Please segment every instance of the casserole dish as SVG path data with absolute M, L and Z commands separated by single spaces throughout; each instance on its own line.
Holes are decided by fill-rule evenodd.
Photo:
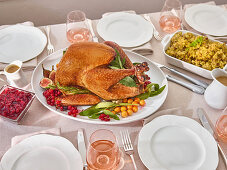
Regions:
M 179 30 L 175 32 L 175 33 L 167 35 L 163 38 L 162 42 L 161 42 L 163 46 L 163 52 L 165 55 L 165 56 L 167 63 L 171 64 L 180 68 L 184 69 L 201 76 L 208 79 L 212 79 L 211 75 L 211 71 L 195 65 L 189 63 L 178 59 L 167 54 L 166 51 L 170 45 L 171 39 L 176 33 L 181 32 L 183 33 L 181 34 L 190 33 L 191 33 L 196 36 L 198 36 L 201 34 L 197 34 L 190 31 L 183 30 Z M 227 68 L 227 64 L 226 63 L 225 68 Z M 221 43 L 223 42 L 217 41 L 215 41 Z M 214 41 L 216 40 L 212 40 L 210 41 Z

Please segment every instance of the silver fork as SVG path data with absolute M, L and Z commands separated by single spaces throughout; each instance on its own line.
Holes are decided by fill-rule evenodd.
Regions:
M 149 21 L 153 28 L 153 32 L 155 32 L 153 34 L 156 40 L 161 41 L 162 39 L 162 38 L 159 33 L 156 29 L 151 20 L 149 16 L 150 15 L 145 14 L 143 15 L 146 20 Z
M 47 34 L 48 43 L 47 47 L 48 55 L 49 55 L 54 52 L 54 47 L 51 43 L 50 38 L 50 26 L 45 26 L 46 36 Z
M 131 157 L 134 167 L 135 170 L 137 170 L 137 168 L 133 155 L 134 151 L 133 150 L 132 142 L 131 142 L 128 130 L 124 130 L 126 131 L 120 131 L 122 141 L 125 152 L 127 154 Z

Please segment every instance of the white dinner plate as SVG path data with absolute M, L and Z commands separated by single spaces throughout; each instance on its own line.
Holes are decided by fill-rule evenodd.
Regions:
M 35 27 L 30 26 L 18 25 L 20 24 L 11 26 L 8 27 L 0 30 L 0 62 L 6 63 L 10 63 L 15 60 L 19 60 L 23 62 L 27 61 L 37 56 L 42 52 L 45 47 L 47 42 L 45 34 L 39 29 Z
M 223 36 L 227 35 L 227 10 L 217 6 L 204 4 L 198 4 L 186 9 L 185 14 L 185 19 L 188 24 L 193 28 L 198 31 L 202 33 L 217 36 Z
M 35 135 L 23 140 L 23 141 L 9 149 L 2 158 L 1 162 L 2 170 L 82 170 L 83 168 L 82 158 L 77 150 L 73 145 L 73 144 L 63 137 L 44 134 Z
M 182 116 L 169 115 L 165 115 L 156 118 L 149 123 L 145 125 L 142 129 L 139 134 L 138 143 L 138 152 L 141 159 L 144 164 L 148 169 L 153 170 L 215 170 L 218 164 L 218 150 L 216 142 L 212 135 L 197 122 L 195 120 Z
M 159 108 L 164 102 L 166 98 L 168 90 L 168 87 L 167 80 L 164 74 L 160 68 L 159 68 L 149 60 L 146 58 L 142 56 L 132 52 L 125 50 L 126 53 L 130 59 L 133 63 L 136 62 L 142 63 L 143 62 L 147 62 L 150 68 L 151 69 L 147 72 L 146 72 L 151 79 L 150 81 L 158 84 L 161 86 L 166 85 L 166 87 L 162 93 L 157 96 L 151 97 L 147 99 L 146 100 L 146 106 L 141 109 L 136 113 L 131 116 L 129 116 L 125 118 L 120 118 L 120 120 L 116 120 L 112 119 L 108 122 L 102 121 L 98 119 L 89 119 L 88 117 L 84 116 L 80 116 L 78 115 L 77 117 L 69 116 L 66 111 L 62 111 L 58 110 L 53 106 L 47 105 L 45 97 L 43 95 L 43 91 L 44 91 L 39 85 L 40 81 L 43 77 L 42 70 L 42 63 L 44 66 L 44 68 L 51 70 L 52 65 L 57 66 L 55 65 L 59 62 L 63 55 L 63 50 L 66 50 L 64 49 L 57 51 L 48 56 L 40 62 L 34 71 L 32 76 L 31 83 L 34 92 L 35 92 L 36 96 L 41 103 L 50 110 L 65 117 L 72 119 L 89 123 L 100 124 L 120 124 L 127 123 L 142 119 L 152 114 L 159 109 Z M 77 108 L 80 109 L 85 109 L 88 107 L 86 106 L 81 106 Z
M 127 13 L 121 12 L 116 12 L 118 13 L 113 13 L 106 16 L 99 20 L 99 21 L 97 25 L 97 31 L 98 33 L 104 40 L 116 42 L 118 44 L 123 47 L 133 47 L 141 45 L 147 42 L 152 38 L 153 34 L 153 28 L 151 24 L 142 17 L 138 15 L 134 14 Z

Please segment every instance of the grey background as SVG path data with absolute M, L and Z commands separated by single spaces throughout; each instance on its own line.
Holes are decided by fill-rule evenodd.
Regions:
M 34 22 L 35 26 L 39 26 L 43 25 L 63 23 L 66 21 L 66 17 L 67 13 L 73 10 L 79 9 L 85 12 L 88 18 L 92 19 L 96 19 L 101 18 L 102 14 L 106 12 L 114 11 L 135 10 L 138 14 L 147 13 L 157 12 L 161 10 L 164 4 L 165 0 L 0 0 L 0 25 L 7 24 L 14 24 L 19 22 L 30 21 Z M 207 2 L 211 0 L 181 0 L 183 4 L 196 3 Z M 226 4 L 227 0 L 215 0 L 217 5 Z

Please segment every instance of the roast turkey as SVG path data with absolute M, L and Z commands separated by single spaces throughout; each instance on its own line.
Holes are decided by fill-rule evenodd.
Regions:
M 136 96 L 144 92 L 144 85 L 145 78 L 143 74 L 144 71 L 147 71 L 147 66 L 144 67 L 140 65 L 139 67 L 134 66 L 128 57 L 120 47 L 115 43 L 108 41 L 103 43 L 89 42 L 82 42 L 73 44 L 69 47 L 59 63 L 58 62 L 55 79 L 55 83 L 58 83 L 62 86 L 78 86 L 82 88 L 88 89 L 91 93 L 88 97 L 91 95 L 97 96 L 103 99 L 108 100 L 114 100 L 127 98 Z M 124 65 L 124 69 L 113 69 L 109 67 L 110 63 L 116 58 L 117 52 L 119 52 L 121 59 L 125 61 Z M 128 76 L 133 76 L 137 84 L 137 87 L 131 87 L 124 85 L 118 82 Z M 96 97 L 96 101 L 92 100 L 93 105 L 101 101 Z M 64 101 L 70 101 L 70 99 L 75 97 L 68 97 Z M 64 96 L 60 99 L 63 101 Z M 73 101 L 79 105 L 77 101 L 75 101 Z M 78 101 L 80 99 L 76 97 Z M 92 104 L 88 102 L 87 104 Z

